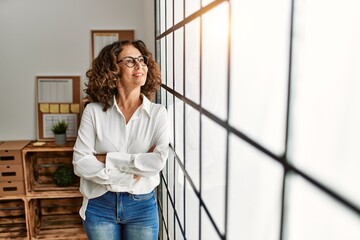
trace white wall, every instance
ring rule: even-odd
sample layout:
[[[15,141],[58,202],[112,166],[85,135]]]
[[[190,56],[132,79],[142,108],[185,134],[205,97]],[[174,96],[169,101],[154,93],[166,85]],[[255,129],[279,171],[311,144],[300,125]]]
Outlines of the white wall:
[[[35,80],[37,75],[80,75],[84,83],[84,75],[90,64],[91,52],[91,46],[90,29],[135,29],[135,38],[144,40],[154,53],[154,2],[150,0],[33,0],[0,0],[0,140],[37,139],[37,129],[35,109]]]

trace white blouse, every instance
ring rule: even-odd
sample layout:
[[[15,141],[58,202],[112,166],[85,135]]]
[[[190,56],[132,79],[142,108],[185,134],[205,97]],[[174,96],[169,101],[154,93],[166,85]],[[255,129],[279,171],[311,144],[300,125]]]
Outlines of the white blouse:
[[[89,103],[84,110],[81,121],[76,142],[74,147],[73,160],[74,170],[75,174],[81,178],[80,185],[80,191],[84,196],[82,209],[81,207],[80,211],[81,218],[85,219],[85,215],[88,199],[94,198],[100,196],[108,191],[119,192],[128,192],[134,194],[143,194],[151,192],[160,182],[159,172],[162,170],[166,163],[169,147],[169,138],[167,114],[166,108],[162,105],[151,102],[142,94],[143,101],[126,125],[125,119],[114,98],[112,106],[104,112],[101,103]],[[106,154],[106,159],[105,164],[96,159],[95,154]],[[156,146],[153,152],[147,153],[152,146]],[[137,180],[133,178],[134,174],[142,177]]]

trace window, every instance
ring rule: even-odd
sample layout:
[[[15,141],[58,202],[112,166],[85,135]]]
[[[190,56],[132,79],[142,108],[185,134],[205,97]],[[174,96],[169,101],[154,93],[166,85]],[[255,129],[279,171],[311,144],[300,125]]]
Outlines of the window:
[[[358,188],[360,181],[360,166],[358,146],[360,131],[359,82],[360,30],[357,26],[360,17],[357,13],[360,3],[350,0],[318,1],[250,0],[239,1],[235,0],[156,0],[156,56],[162,70],[163,83],[159,101],[167,107],[172,128],[171,151],[167,165],[162,174],[159,201],[162,239],[244,239],[259,240],[360,239],[360,192]]]

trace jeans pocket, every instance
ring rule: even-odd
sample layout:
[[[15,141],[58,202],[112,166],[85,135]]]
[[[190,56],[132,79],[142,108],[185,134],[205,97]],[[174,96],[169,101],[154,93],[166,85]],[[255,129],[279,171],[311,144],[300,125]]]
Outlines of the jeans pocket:
[[[145,194],[131,194],[132,199],[136,201],[144,201],[148,200],[152,198],[154,194],[153,190],[152,192]]]

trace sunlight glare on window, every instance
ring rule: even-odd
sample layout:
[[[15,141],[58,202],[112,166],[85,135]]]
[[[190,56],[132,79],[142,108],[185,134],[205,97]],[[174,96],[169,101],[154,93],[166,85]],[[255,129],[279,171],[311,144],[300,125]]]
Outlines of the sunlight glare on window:
[[[281,155],[284,151],[286,110],[287,98],[289,47],[289,29],[290,9],[289,1],[281,0],[275,0],[270,2],[266,0],[244,0],[232,2],[232,11],[231,52],[231,76],[230,99],[230,124],[277,155]]]
[[[229,8],[229,4],[225,2],[203,15],[202,56],[202,93],[203,91],[202,100],[203,107],[224,120],[226,119],[227,107],[227,98],[228,62],[228,40],[229,32],[228,34],[229,26],[228,20]]]

